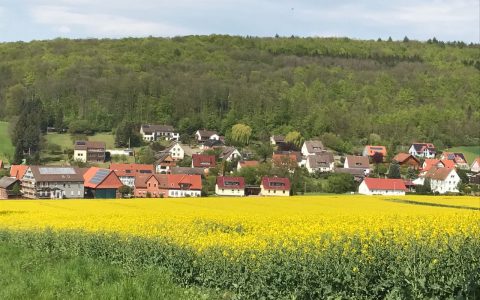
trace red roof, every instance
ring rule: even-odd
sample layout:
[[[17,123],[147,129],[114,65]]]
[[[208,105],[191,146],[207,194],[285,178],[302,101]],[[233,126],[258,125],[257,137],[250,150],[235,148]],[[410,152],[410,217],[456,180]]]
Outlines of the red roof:
[[[174,174],[168,174],[167,180],[168,184],[168,189],[179,189],[196,190],[200,190],[202,189],[202,185],[201,176],[199,175]]]
[[[120,177],[132,177],[136,176],[137,173],[142,174],[152,174],[154,173],[154,169],[153,165],[145,164],[111,164],[109,169],[115,171],[116,175]]]
[[[245,182],[243,177],[236,177],[222,176],[218,176],[216,182],[219,188],[230,189],[244,189],[245,187]]]
[[[429,171],[432,167],[436,166],[440,163],[446,168],[453,168],[455,167],[455,163],[453,161],[449,160],[430,159],[425,159],[422,170],[425,171]]]
[[[91,167],[83,174],[84,182],[84,186],[88,188],[92,188],[97,189],[97,188],[110,189],[117,189],[123,185],[123,184],[117,176],[113,170],[106,169],[95,167]]]
[[[368,178],[363,179],[369,190],[400,190],[407,191],[405,184],[403,179],[395,179],[373,178]]]
[[[262,183],[261,183],[264,188],[264,189],[271,190],[290,190],[290,181],[288,178],[274,177],[263,177],[262,179]]]
[[[10,171],[10,177],[14,177],[20,181],[25,174],[28,168],[28,166],[24,165],[12,165]]]
[[[210,168],[215,167],[216,163],[216,160],[214,155],[197,154],[193,154],[192,157],[192,161],[193,167]]]
[[[411,158],[412,159],[416,161],[418,163],[420,163],[419,160],[412,155],[408,153],[399,153],[392,159],[394,160],[398,162],[398,163],[402,163]]]

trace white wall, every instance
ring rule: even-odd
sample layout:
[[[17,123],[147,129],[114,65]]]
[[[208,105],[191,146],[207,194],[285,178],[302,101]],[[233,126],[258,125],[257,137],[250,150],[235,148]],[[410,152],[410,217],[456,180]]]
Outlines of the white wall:
[[[394,195],[398,196],[402,195],[405,195],[405,191],[397,190],[370,190],[367,186],[364,180],[360,185],[358,191],[359,194],[370,195],[389,195],[387,196]]]
[[[260,195],[265,196],[290,196],[290,191],[276,190],[265,189],[263,185],[261,185],[261,190]]]
[[[201,195],[201,191],[197,190],[169,190],[168,193],[168,197],[186,197],[187,195],[191,197],[200,197]]]
[[[215,188],[215,192],[217,195],[226,196],[244,196],[245,194],[245,190],[243,189],[223,189],[218,187],[218,185],[216,185]]]
[[[75,161],[87,162],[87,151],[85,150],[74,150],[74,157],[73,157]]]

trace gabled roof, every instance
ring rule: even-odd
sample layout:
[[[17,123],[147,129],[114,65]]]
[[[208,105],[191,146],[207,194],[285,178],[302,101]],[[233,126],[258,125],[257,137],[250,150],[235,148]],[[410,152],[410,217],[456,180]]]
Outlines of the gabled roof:
[[[219,188],[230,189],[244,189],[245,187],[245,182],[243,177],[235,177],[223,176],[219,176],[218,178],[217,176],[216,184],[217,184]]]
[[[199,175],[174,174],[170,174],[166,175],[168,179],[168,189],[184,189],[186,188],[190,190],[201,190],[202,188],[201,176]]]
[[[200,134],[201,139],[208,139],[213,135],[217,135],[219,134],[215,131],[209,130],[198,130],[199,136]]]
[[[219,157],[222,159],[226,159],[227,158],[235,152],[239,152],[238,151],[235,147],[228,146],[223,148],[222,152]]]
[[[348,164],[349,168],[355,168],[368,169],[370,166],[368,157],[364,156],[361,156],[347,155],[345,160],[348,160]]]
[[[158,185],[158,188],[168,189],[168,179],[166,174],[152,174],[150,175],[137,175],[135,178],[135,187],[138,188],[147,188],[147,182],[153,180],[157,181]]]
[[[17,182],[19,182],[19,180],[15,178],[11,177],[4,177],[0,178],[0,188],[8,189],[11,186]]]
[[[154,173],[154,169],[153,165],[145,164],[121,164],[123,163],[118,164],[112,163],[110,166],[110,170],[111,170],[115,171],[116,175],[120,177],[134,177],[136,173],[143,174],[152,174]]]
[[[83,183],[84,181],[83,176],[79,169],[74,167],[56,166],[30,166],[29,169],[31,170],[34,177],[36,181],[45,182],[79,182]]]
[[[18,179],[19,180],[21,180],[28,168],[28,166],[26,165],[12,165],[10,171],[10,177],[14,177]]]
[[[211,168],[215,167],[216,163],[216,160],[214,155],[197,154],[193,154],[192,157],[192,161],[193,167],[207,168]]]
[[[240,166],[240,167],[244,168],[242,167],[256,167],[261,163],[258,161],[251,160],[253,161],[240,161],[238,162]]]
[[[84,182],[84,186],[88,188],[92,188],[117,189],[123,185],[113,170],[95,167],[91,167],[83,174]]]
[[[457,164],[466,164],[467,162],[467,161],[463,153],[455,152],[443,152],[441,156],[445,159],[454,161]]]
[[[364,179],[364,181],[367,186],[369,190],[394,190],[407,191],[407,189],[403,180],[404,179],[396,179],[374,178],[370,178],[368,177]]]
[[[417,158],[412,155],[408,153],[399,153],[392,159],[394,160],[401,164],[402,163],[403,163],[409,159],[413,159],[414,160],[419,164],[420,164],[420,162]]]
[[[432,167],[436,167],[439,164],[443,165],[443,167],[449,168],[453,168],[455,167],[455,163],[453,161],[449,160],[430,159],[425,159],[422,170],[425,171],[429,171]]]
[[[312,154],[316,153],[320,153],[324,151],[325,151],[325,149],[322,142],[318,140],[311,140],[309,141],[305,141],[304,144],[308,152],[308,153]]]
[[[159,152],[155,154],[155,158],[156,158],[155,164],[168,163],[173,163],[173,159],[170,153],[168,152]]]
[[[147,186],[146,181],[153,175],[151,174],[144,174],[136,173],[135,175],[135,179],[134,184],[135,188],[146,188]]]
[[[365,149],[368,155],[368,156],[372,156],[376,153],[380,153],[385,157],[387,154],[386,147],[384,146],[380,146],[368,145],[364,147],[366,148]]]
[[[330,164],[334,162],[334,160],[333,153],[329,152],[324,152],[322,153],[318,153],[314,155],[310,155],[306,158],[308,159],[309,166],[313,168],[318,167],[330,167]]]
[[[144,133],[149,135],[155,132],[173,132],[176,130],[170,125],[161,125],[143,124],[145,125],[141,125],[141,129],[142,129]]]
[[[261,183],[263,185],[264,189],[275,190],[290,190],[290,181],[288,178],[274,177],[263,177]]]
[[[413,143],[412,145],[417,153],[423,152],[426,148],[427,149],[431,152],[434,153],[436,152],[435,147],[432,143]]]
[[[480,157],[477,157],[472,163],[471,167],[473,167],[475,164],[476,162],[480,167]]]
[[[436,180],[446,180],[451,172],[456,170],[454,168],[450,168],[444,167],[445,168],[432,167],[425,175],[426,178],[428,178]]]
[[[76,142],[75,140],[74,150],[80,150],[97,149],[101,149],[105,150],[106,149],[106,145],[105,142],[97,141],[89,141],[77,140]]]
[[[301,161],[302,160],[302,156],[300,152],[296,151],[288,151],[284,152],[277,152],[272,155],[272,161],[276,163],[281,163],[288,162],[289,160],[296,163]]]
[[[163,151],[168,152],[170,152],[174,147],[178,145],[179,147],[183,149],[185,155],[190,156],[195,153],[195,150],[190,147],[189,145],[181,144],[177,142],[176,142],[172,144],[171,145]],[[198,151],[198,148],[197,149]]]
[[[335,173],[343,173],[350,174],[354,176],[356,176],[365,177],[365,173],[364,169],[360,168],[337,168],[336,170],[335,168]]]

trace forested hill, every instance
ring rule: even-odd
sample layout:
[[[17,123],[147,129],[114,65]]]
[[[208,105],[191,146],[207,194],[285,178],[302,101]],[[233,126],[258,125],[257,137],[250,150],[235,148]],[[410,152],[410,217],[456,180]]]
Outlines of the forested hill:
[[[25,101],[40,100],[43,104],[43,111],[49,126],[62,123],[67,126],[80,123],[98,131],[111,131],[124,119],[140,123],[163,123],[175,125],[182,133],[191,133],[198,128],[215,129],[226,135],[233,125],[240,122],[252,126],[255,139],[263,139],[272,133],[284,133],[294,130],[300,131],[305,138],[320,136],[326,132],[334,133],[344,141],[356,145],[368,142],[372,132],[384,142],[408,143],[412,141],[429,141],[442,145],[458,145],[479,144],[480,130],[480,46],[457,43],[402,41],[363,41],[335,38],[248,38],[213,35],[167,38],[133,38],[117,40],[64,40],[0,43],[0,119],[7,120],[20,113]]]

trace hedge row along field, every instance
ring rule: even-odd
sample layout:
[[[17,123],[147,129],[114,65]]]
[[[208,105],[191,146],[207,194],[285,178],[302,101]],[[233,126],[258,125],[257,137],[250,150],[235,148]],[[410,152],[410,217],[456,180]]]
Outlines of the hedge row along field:
[[[472,197],[420,197],[317,196],[313,197],[267,198],[205,198],[126,200],[0,201],[0,240],[43,251],[98,258],[131,270],[158,266],[170,270],[177,282],[189,286],[201,286],[216,289],[227,298],[308,299],[340,298],[347,299],[394,299],[447,298],[476,299],[480,298],[480,199]]]

